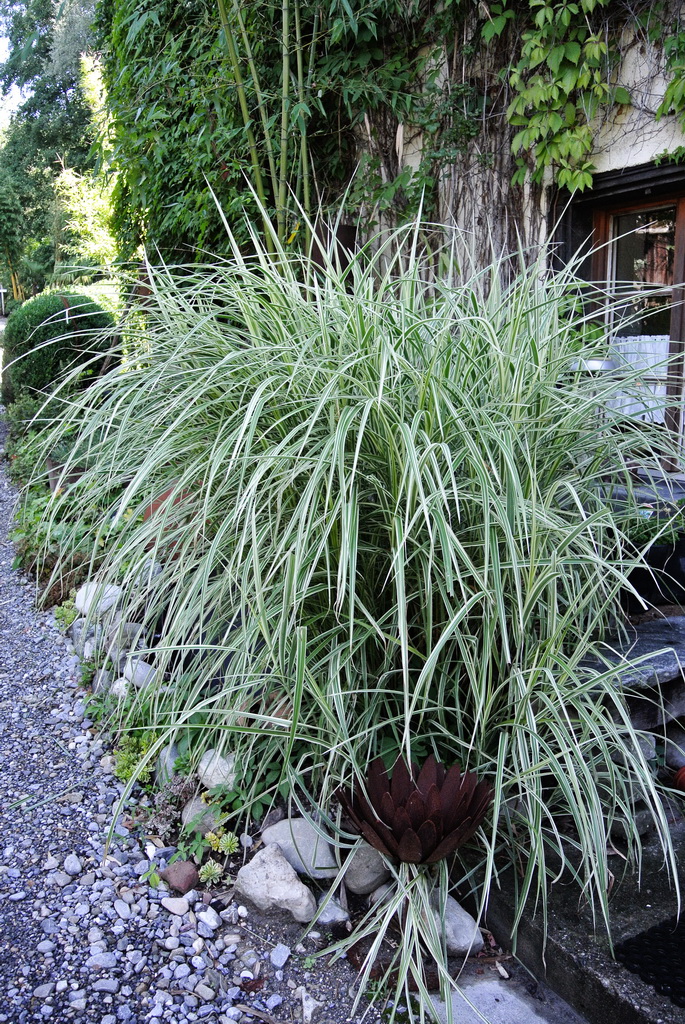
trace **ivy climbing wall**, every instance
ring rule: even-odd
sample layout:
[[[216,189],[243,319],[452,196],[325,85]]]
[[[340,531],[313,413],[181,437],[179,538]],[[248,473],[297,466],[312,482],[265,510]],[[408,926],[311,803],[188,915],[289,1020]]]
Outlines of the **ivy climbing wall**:
[[[321,207],[368,233],[380,224],[397,224],[421,211],[427,219],[458,223],[471,234],[477,259],[488,258],[491,251],[536,244],[546,233],[550,186],[578,192],[591,190],[595,171],[667,153],[679,157],[685,113],[685,36],[682,4],[647,0],[498,0],[275,0],[186,0],[182,15],[173,0],[99,0],[98,27],[113,126],[105,156],[117,172],[117,231],[123,252],[133,254],[142,243],[176,259],[199,249],[216,251],[226,244],[219,203],[236,234],[249,245],[244,212],[269,236],[272,223],[283,246],[306,243],[305,217]]]

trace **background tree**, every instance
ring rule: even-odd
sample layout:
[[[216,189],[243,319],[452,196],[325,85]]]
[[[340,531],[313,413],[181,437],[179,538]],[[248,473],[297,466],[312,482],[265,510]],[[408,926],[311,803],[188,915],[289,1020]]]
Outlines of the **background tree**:
[[[0,67],[0,82],[5,90],[18,85],[26,97],[10,121],[0,153],[0,174],[11,179],[24,214],[25,228],[25,257],[20,271],[32,292],[40,289],[60,265],[65,237],[64,216],[56,189],[56,182],[65,165],[82,174],[95,164],[91,149],[95,134],[92,113],[86,100],[81,82],[80,51],[87,43],[87,34],[93,11],[92,5],[68,3],[57,4],[49,0],[0,0],[0,20],[9,42],[8,58]]]
[[[10,183],[6,180],[0,183],[0,261],[7,273],[11,282],[13,298],[19,300],[25,298],[18,277],[18,265],[22,254],[24,231],[24,219],[20,203],[16,193]]]

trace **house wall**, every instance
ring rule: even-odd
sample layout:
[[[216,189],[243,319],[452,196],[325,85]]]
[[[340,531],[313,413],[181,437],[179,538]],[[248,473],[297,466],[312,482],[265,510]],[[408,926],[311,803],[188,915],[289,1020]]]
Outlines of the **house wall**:
[[[685,134],[676,117],[670,114],[657,120],[656,114],[665,94],[667,81],[664,71],[664,55],[662,50],[638,38],[633,38],[624,48],[623,59],[617,73],[616,84],[625,87],[631,95],[632,105],[619,107],[613,111],[611,117],[596,125],[596,142],[592,159],[598,173],[646,164],[661,155],[672,153],[685,145]]]

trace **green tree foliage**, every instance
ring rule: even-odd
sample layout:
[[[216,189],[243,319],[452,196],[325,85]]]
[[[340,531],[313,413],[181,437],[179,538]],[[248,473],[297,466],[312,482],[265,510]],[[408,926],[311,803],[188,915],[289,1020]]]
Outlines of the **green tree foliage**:
[[[208,183],[242,244],[246,240],[241,218],[255,213],[252,189],[262,196],[282,240],[298,238],[299,204],[334,205],[344,194],[347,209],[371,221],[385,209],[391,218],[410,216],[422,202],[425,213],[450,214],[439,207],[439,193],[450,173],[465,179],[475,170],[494,166],[502,179],[539,184],[550,173],[572,190],[591,186],[593,139],[604,114],[632,99],[615,78],[624,50],[649,38],[669,42],[678,29],[670,5],[635,0],[630,8],[603,0],[453,0],[441,4],[428,0],[285,0],[245,4],[235,0],[186,0],[181,7],[167,0],[98,0],[97,23],[113,120],[110,160],[118,170],[116,229],[128,255],[142,242],[185,260],[193,250],[226,248],[224,229]]]
[[[84,44],[83,33],[87,16],[82,9],[81,30],[77,32],[72,3],[59,4],[50,0],[0,0],[0,20],[9,42],[9,55],[0,68],[0,82],[6,91],[14,85],[21,88],[26,98],[12,118],[0,150],[0,174],[11,177],[24,214],[28,259],[20,270],[31,291],[40,289],[60,261],[64,230],[62,211],[56,197],[55,184],[63,165],[82,173],[94,165],[91,149],[94,135],[91,111],[84,96],[80,78],[79,47]],[[61,18],[67,18],[66,27],[62,25]]]
[[[20,203],[15,191],[9,181],[0,179],[0,262],[10,279],[12,286],[13,298],[17,300],[23,297],[17,274],[18,265],[22,254],[24,221]]]

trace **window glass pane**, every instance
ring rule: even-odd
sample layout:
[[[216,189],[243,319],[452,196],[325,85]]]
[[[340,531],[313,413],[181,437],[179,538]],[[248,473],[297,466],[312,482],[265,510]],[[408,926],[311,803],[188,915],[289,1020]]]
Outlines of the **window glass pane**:
[[[639,335],[670,336],[670,292],[663,290],[672,288],[675,239],[675,206],[622,214],[613,218],[612,239],[612,277],[616,294],[629,296],[624,311],[630,315],[637,315],[639,319],[621,329],[621,336]]]
[[[670,346],[670,326],[674,260],[676,207],[672,206],[642,210],[614,216],[612,220],[610,255],[610,289],[615,297],[626,299],[618,308],[631,319],[629,323],[620,325],[620,334],[613,338],[613,353],[619,367],[626,364],[641,371],[640,379],[633,382],[634,393],[614,400],[611,404],[641,419],[663,423],[666,388],[666,367]]]

